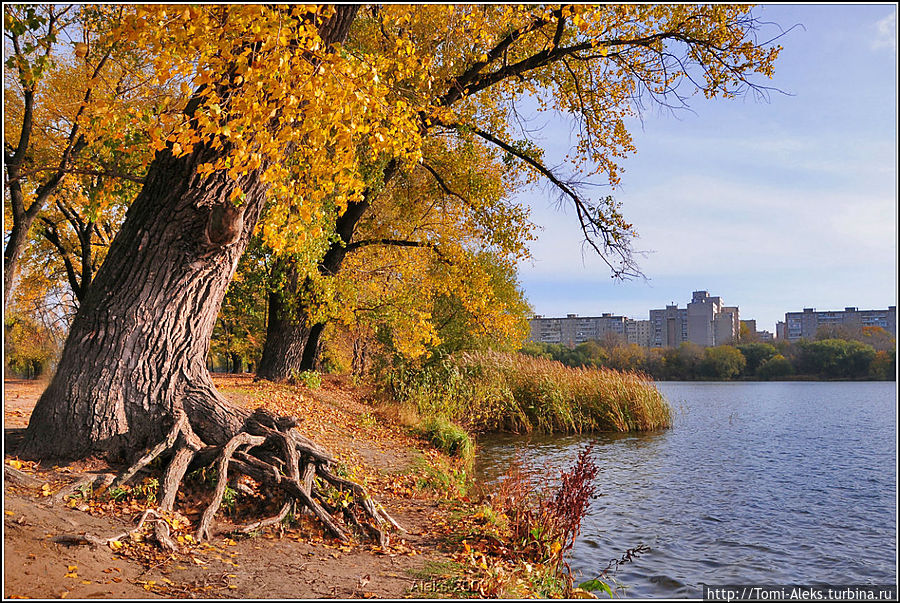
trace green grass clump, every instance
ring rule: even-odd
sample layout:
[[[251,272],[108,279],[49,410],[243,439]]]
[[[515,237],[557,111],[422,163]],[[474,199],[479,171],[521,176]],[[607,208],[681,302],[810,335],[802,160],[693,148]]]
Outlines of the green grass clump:
[[[294,369],[291,369],[290,376],[288,380],[291,384],[299,385],[303,385],[311,389],[319,389],[322,384],[321,377],[318,372],[309,370],[298,372]]]
[[[389,375],[389,390],[402,405],[411,406],[421,418],[445,418],[471,431],[554,432],[574,433],[596,431],[647,431],[671,427],[671,407],[647,376],[637,372],[590,368],[569,368],[556,361],[516,354],[480,352],[457,355],[422,369],[400,369]]]
[[[421,457],[414,462],[412,470],[417,476],[416,485],[417,489],[431,491],[448,500],[458,500],[467,495],[469,489],[472,484],[470,471],[463,464],[438,454]]]
[[[462,428],[444,417],[430,417],[419,428],[421,435],[430,442],[439,450],[449,455],[460,458],[468,464],[474,459],[475,445],[469,434]]]

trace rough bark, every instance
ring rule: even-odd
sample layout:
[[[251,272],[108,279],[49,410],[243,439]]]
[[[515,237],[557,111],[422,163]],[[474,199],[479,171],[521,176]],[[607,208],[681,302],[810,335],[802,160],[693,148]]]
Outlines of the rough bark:
[[[289,379],[293,373],[313,368],[303,366],[302,358],[310,331],[304,304],[299,303],[300,287],[297,283],[297,275],[285,261],[280,261],[281,266],[286,272],[286,284],[282,290],[269,293],[267,322],[266,327],[266,340],[256,373],[257,377],[274,381],[281,381]]]
[[[213,386],[205,362],[215,321],[227,286],[256,224],[266,194],[257,171],[232,181],[222,173],[198,177],[196,166],[213,161],[222,152],[198,144],[194,153],[176,159],[169,150],[158,153],[150,167],[142,191],[132,205],[73,322],[56,375],[36,405],[19,452],[23,457],[65,459],[95,454],[131,462],[114,483],[123,484],[156,458],[169,457],[160,495],[162,513],[152,512],[156,540],[167,549],[176,548],[164,513],[172,509],[182,480],[190,464],[215,462],[220,480],[197,529],[196,539],[208,538],[230,474],[243,473],[260,482],[264,491],[281,491],[288,499],[279,516],[296,504],[308,508],[334,536],[346,540],[351,535],[326,508],[327,494],[314,487],[316,475],[333,488],[349,490],[356,499],[343,513],[348,522],[386,542],[384,527],[396,524],[358,485],[335,478],[331,468],[336,459],[296,432],[297,419],[233,407],[220,397]],[[344,39],[358,7],[344,4],[319,30],[326,45]],[[245,202],[237,209],[228,199],[236,186],[245,193]],[[101,542],[128,537],[137,530]]]
[[[210,159],[208,151],[199,150],[187,157],[175,158],[167,151],[159,153],[151,166],[145,186],[133,204],[72,325],[56,375],[37,404],[25,435],[23,455],[70,458],[98,452],[123,459],[160,441],[179,410],[186,411],[199,437],[210,444],[229,439],[242,427],[242,412],[229,408],[214,390],[204,363],[219,305],[259,214],[264,192],[256,177],[250,176],[240,183],[248,198],[241,212],[232,217],[230,238],[214,216],[214,208],[226,204],[233,185],[221,177],[201,179],[195,173],[196,166]]]
[[[156,155],[145,182],[75,318],[56,374],[34,409],[19,455],[30,457],[64,459],[96,454],[131,462],[114,483],[122,485],[153,460],[165,454],[169,459],[162,481],[161,510],[145,513],[138,528],[100,543],[130,537],[152,514],[156,540],[165,548],[176,549],[164,512],[172,510],[182,480],[190,464],[215,462],[220,480],[196,531],[196,540],[208,538],[230,474],[243,473],[260,482],[264,492],[281,491],[290,504],[308,508],[334,536],[346,541],[351,535],[326,508],[327,494],[316,488],[316,475],[331,487],[350,491],[356,500],[342,513],[351,526],[358,526],[384,544],[387,539],[383,528],[396,524],[358,485],[335,477],[331,467],[336,459],[296,432],[297,419],[229,406],[215,391],[205,364],[215,320],[226,289],[258,219],[265,191],[256,172],[233,182],[222,173],[200,178],[195,167],[213,160],[218,152],[200,145],[192,154],[177,159],[167,150]],[[357,7],[345,5],[320,29],[327,44],[344,39]],[[227,200],[236,185],[245,193],[245,202],[237,209]]]
[[[134,201],[73,322],[56,374],[37,404],[26,432],[21,454],[44,458],[72,458],[98,453],[117,458],[131,458],[162,440],[181,410],[186,414],[194,433],[206,444],[225,444],[241,430],[248,413],[227,404],[213,388],[205,363],[212,331],[224,293],[259,216],[265,192],[256,172],[233,182],[222,173],[200,178],[195,168],[202,163],[214,161],[223,151],[197,145],[193,153],[176,159],[167,149],[157,154],[148,171],[142,191]],[[344,4],[319,29],[327,46],[345,39],[358,7]],[[230,204],[229,194],[238,185],[246,196],[239,209]]]

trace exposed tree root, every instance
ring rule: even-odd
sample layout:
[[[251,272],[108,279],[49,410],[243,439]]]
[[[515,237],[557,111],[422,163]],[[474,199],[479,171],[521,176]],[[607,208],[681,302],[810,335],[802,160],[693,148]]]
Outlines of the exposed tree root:
[[[171,551],[178,550],[177,546],[170,536],[169,526],[165,518],[158,512],[152,509],[147,509],[141,516],[136,527],[123,533],[107,538],[99,537],[86,533],[75,535],[60,535],[53,538],[54,542],[70,545],[81,545],[88,544],[94,546],[108,546],[112,543],[119,542],[140,532],[148,520],[155,523],[154,535],[160,545]]]
[[[235,530],[236,533],[249,534],[266,527],[280,523],[288,514],[294,506],[294,502],[287,502],[282,507],[278,514],[269,518],[249,523]]]
[[[155,459],[168,452],[169,460],[161,484],[159,510],[149,510],[143,514],[136,528],[113,538],[101,539],[91,536],[78,536],[88,544],[108,544],[132,536],[148,521],[154,521],[154,538],[166,549],[177,550],[178,546],[171,537],[165,516],[173,511],[177,492],[190,466],[215,466],[218,475],[215,490],[197,526],[194,538],[198,542],[211,538],[214,518],[222,503],[227,484],[241,475],[249,476],[258,483],[262,492],[282,492],[286,500],[276,515],[247,524],[233,531],[247,534],[282,521],[292,509],[310,511],[330,534],[344,542],[350,541],[354,534],[364,538],[368,537],[384,546],[389,542],[388,529],[405,530],[358,484],[334,474],[335,458],[295,431],[297,421],[289,417],[281,417],[259,408],[248,416],[242,430],[221,446],[207,446],[196,435],[186,414],[180,411],[166,437],[115,478],[113,485],[118,486],[125,483]],[[336,490],[343,492],[345,504],[329,505],[328,498]]]

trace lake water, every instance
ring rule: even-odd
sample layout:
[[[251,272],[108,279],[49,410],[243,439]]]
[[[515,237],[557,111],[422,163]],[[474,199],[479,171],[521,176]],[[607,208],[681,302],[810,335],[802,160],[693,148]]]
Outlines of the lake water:
[[[619,593],[626,597],[703,597],[702,584],[806,585],[811,584],[896,584],[896,391],[894,383],[702,383],[660,382],[657,386],[673,406],[675,417],[672,429],[648,434],[605,434],[586,436],[487,436],[479,439],[478,470],[486,480],[496,479],[515,455],[546,468],[553,475],[572,464],[582,446],[593,441],[601,496],[593,502],[572,554],[571,565],[582,581],[594,577],[612,559],[642,543],[652,550],[618,569],[614,580],[628,588]]]

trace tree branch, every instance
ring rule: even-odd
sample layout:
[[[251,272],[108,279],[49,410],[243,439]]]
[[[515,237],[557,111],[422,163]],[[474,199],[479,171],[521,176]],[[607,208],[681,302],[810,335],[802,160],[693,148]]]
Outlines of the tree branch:
[[[57,250],[63,261],[69,284],[77,300],[82,301],[82,289],[68,250],[64,246],[59,235],[56,225],[48,218],[42,216],[41,220],[44,224],[44,228],[40,230],[45,239],[53,245]]]
[[[133,182],[140,184],[144,184],[145,180],[143,177],[137,176],[116,170],[106,169],[76,168],[65,168],[63,171],[67,174],[74,174],[92,176],[116,178]],[[43,167],[35,168],[26,172],[22,172],[13,177],[9,178],[7,182],[12,182],[26,178],[42,172],[59,171],[59,167],[48,167]]]
[[[449,82],[447,91],[442,98],[438,100],[438,105],[449,106],[464,96],[472,93],[470,84],[477,78],[485,67],[505,54],[509,47],[522,37],[541,28],[552,20],[540,18],[520,28],[513,31],[504,38],[487,53],[487,61],[476,61],[463,73]],[[561,8],[553,12],[556,17],[561,17]]]
[[[438,173],[428,164],[423,161],[420,165],[432,175],[440,187],[447,195],[455,197],[462,201],[465,205],[470,206],[472,205],[470,201],[458,193],[452,190]]]
[[[521,160],[544,177],[573,203],[586,243],[592,247],[617,278],[642,276],[632,257],[629,237],[616,228],[615,224],[579,195],[572,185],[562,180],[549,169],[537,160],[490,133],[475,127],[454,124],[448,126],[460,130],[466,128],[480,137],[494,144],[513,156]],[[611,252],[619,257],[621,265],[616,267],[607,257]],[[603,249],[600,248],[595,240],[597,236],[601,237]]]
[[[400,239],[381,238],[377,239],[365,239],[346,244],[345,251],[350,252],[366,246],[379,245],[387,246],[408,247],[429,248],[441,255],[440,251],[436,245],[426,241],[406,240]]]

